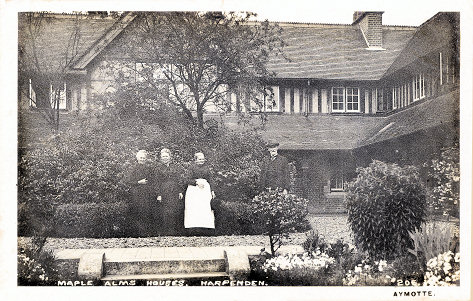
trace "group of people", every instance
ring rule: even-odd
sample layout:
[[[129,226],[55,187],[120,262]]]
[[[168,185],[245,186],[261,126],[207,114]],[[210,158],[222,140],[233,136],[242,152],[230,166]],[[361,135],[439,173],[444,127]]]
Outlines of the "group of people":
[[[131,187],[131,199],[127,216],[129,228],[133,234],[138,236],[171,235],[209,236],[214,234],[215,228],[215,220],[212,200],[216,197],[212,187],[212,179],[210,170],[206,162],[205,155],[201,152],[194,153],[194,161],[187,171],[182,170],[172,163],[172,155],[170,149],[164,148],[160,152],[160,161],[155,164],[151,163],[146,150],[137,151],[136,157],[137,161],[126,175],[125,180]],[[267,145],[270,156],[264,160],[261,176],[261,189],[272,188],[281,188],[285,194],[289,189],[289,171],[287,159],[278,154],[278,143],[271,143]]]
[[[183,171],[173,164],[171,158],[172,154],[169,149],[165,148],[160,151],[160,161],[156,164],[152,164],[148,158],[147,150],[139,150],[136,155],[137,161],[126,176],[125,181],[131,186],[131,200],[127,217],[131,232],[138,236],[163,235],[179,235],[183,234],[196,235],[211,235],[215,228],[214,216],[211,204],[212,199],[216,197],[211,187],[211,176],[203,152],[197,152],[194,156],[194,162],[183,178]],[[183,230],[187,228],[187,234]]]

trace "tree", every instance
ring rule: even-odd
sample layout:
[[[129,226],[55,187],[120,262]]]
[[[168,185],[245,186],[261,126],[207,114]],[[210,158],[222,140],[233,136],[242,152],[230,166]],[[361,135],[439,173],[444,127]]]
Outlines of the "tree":
[[[261,108],[263,97],[271,92],[264,88],[268,78],[272,75],[265,67],[271,53],[282,54],[284,43],[280,37],[280,28],[267,22],[250,24],[249,20],[254,14],[194,12],[177,12],[155,13],[139,13],[132,27],[132,34],[125,46],[126,52],[136,62],[135,69],[142,81],[155,90],[154,95],[169,94],[168,101],[177,107],[191,120],[203,128],[203,115],[207,106],[212,104],[219,108],[228,108],[230,104],[226,96],[229,91],[237,91],[242,96],[255,102],[256,106]],[[237,103],[237,112],[241,104],[249,107],[249,103],[243,104]]]
[[[276,252],[282,244],[282,239],[288,236],[289,233],[301,229],[307,230],[310,226],[306,219],[308,212],[308,201],[293,194],[284,194],[281,189],[272,190],[268,189],[254,197],[250,204],[253,214],[254,220],[263,224],[263,228],[264,234],[268,235],[270,243],[271,253],[274,257]]]
[[[76,13],[69,17],[73,19],[72,27],[65,27],[60,29],[63,34],[60,38],[65,38],[62,42],[61,50],[56,49],[51,50],[51,45],[44,44],[51,39],[45,39],[47,35],[52,34],[47,29],[52,20],[48,12],[28,12],[26,13],[19,13],[19,32],[18,47],[19,59],[18,63],[19,73],[19,83],[20,93],[24,93],[29,100],[42,114],[42,115],[55,130],[59,130],[59,108],[62,91],[68,75],[67,73],[68,69],[77,57],[79,52],[81,34],[80,23],[84,16]],[[26,92],[27,90],[20,88],[30,85],[34,94],[30,94]]]

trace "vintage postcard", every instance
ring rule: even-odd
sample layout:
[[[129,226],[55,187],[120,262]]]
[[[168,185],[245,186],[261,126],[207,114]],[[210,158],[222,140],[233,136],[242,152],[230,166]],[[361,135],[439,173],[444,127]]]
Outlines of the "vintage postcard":
[[[470,296],[471,164],[472,31],[472,9],[465,0],[452,3],[433,1],[384,3],[365,1],[316,4],[308,1],[237,2],[201,1],[195,2],[143,1],[110,5],[106,2],[6,2],[2,9],[2,128],[7,142],[2,148],[2,190],[10,192],[2,198],[2,267],[9,272],[0,278],[9,299],[62,297],[74,295],[77,286],[87,287],[86,296],[126,298],[159,296],[166,299],[218,297],[232,299],[266,298],[285,300],[468,300]]]

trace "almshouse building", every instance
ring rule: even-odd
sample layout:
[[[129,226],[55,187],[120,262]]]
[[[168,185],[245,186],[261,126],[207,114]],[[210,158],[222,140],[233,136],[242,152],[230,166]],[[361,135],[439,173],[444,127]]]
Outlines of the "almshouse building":
[[[266,140],[278,140],[282,151],[295,165],[297,170],[294,191],[312,202],[317,210],[328,212],[343,211],[345,183],[355,176],[356,167],[365,166],[374,159],[401,164],[414,164],[420,166],[446,146],[450,146],[458,141],[459,123],[459,13],[443,12],[437,14],[418,27],[382,25],[382,12],[354,12],[352,24],[317,24],[279,23],[283,30],[283,38],[287,45],[284,50],[287,60],[279,56],[271,57],[268,67],[275,75],[268,84],[272,87],[272,96],[266,98],[263,108],[269,117],[261,133]],[[104,70],[112,61],[130,65],[129,70],[137,69],[139,62],[131,61],[121,47],[128,34],[132,34],[133,13],[124,13],[118,20],[94,15],[78,21],[63,15],[51,15],[46,30],[50,32],[42,42],[50,61],[66,47],[67,33],[57,29],[80,25],[82,38],[77,58],[67,71],[68,78],[64,85],[61,109],[72,111],[85,109],[92,97],[114,89],[114,80]],[[252,101],[237,93],[227,95],[234,110],[250,111]],[[237,128],[236,117],[230,113],[225,121],[230,127]],[[23,89],[30,98],[34,93],[31,86]],[[208,106],[209,117],[217,108]],[[19,102],[29,104],[28,99],[24,97]],[[136,81],[137,75],[130,74]]]

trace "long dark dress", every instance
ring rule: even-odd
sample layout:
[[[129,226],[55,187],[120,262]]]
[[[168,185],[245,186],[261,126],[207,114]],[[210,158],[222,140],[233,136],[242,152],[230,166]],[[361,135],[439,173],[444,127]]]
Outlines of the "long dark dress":
[[[184,200],[179,198],[179,193],[183,193],[184,189],[181,177],[182,171],[177,168],[176,166],[171,164],[167,165],[160,162],[156,167],[156,174],[159,184],[160,182],[158,195],[162,197],[161,203],[162,223],[160,232],[165,235],[176,235],[183,234],[184,226]]]
[[[127,217],[130,235],[135,236],[148,236],[153,234],[155,226],[158,221],[156,219],[157,205],[156,196],[156,180],[154,168],[150,165],[137,163],[132,166],[125,178],[125,180],[130,187],[131,199],[128,205],[128,212]],[[148,184],[140,184],[137,182],[143,179],[148,179]]]

